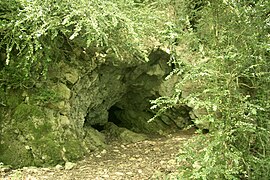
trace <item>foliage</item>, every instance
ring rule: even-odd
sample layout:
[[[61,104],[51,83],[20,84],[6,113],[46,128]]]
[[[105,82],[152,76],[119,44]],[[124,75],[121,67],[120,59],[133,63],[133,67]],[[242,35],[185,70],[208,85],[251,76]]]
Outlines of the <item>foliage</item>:
[[[163,22],[167,19],[166,14],[161,7],[162,3],[168,3],[168,1],[155,1],[135,2],[132,0],[112,0],[108,1],[96,0],[74,0],[76,1],[62,0],[59,1],[51,0],[42,1],[38,0],[5,0],[1,1],[0,16],[0,35],[1,39],[0,46],[0,51],[2,55],[0,58],[1,82],[13,86],[21,86],[27,82],[31,84],[47,73],[49,65],[58,60],[71,60],[73,50],[77,49],[81,52],[94,52],[93,55],[104,57],[108,54],[114,54],[120,59],[128,61],[134,59],[145,60],[149,49],[153,41],[158,41],[159,33],[159,29],[164,28]]]
[[[199,136],[188,143],[185,152],[181,152],[179,158],[183,165],[180,169],[180,179],[270,179],[270,125],[269,121],[270,111],[270,78],[269,45],[270,5],[269,1],[260,0],[254,1],[234,1],[230,0],[204,1],[197,0],[189,1],[179,1],[178,11],[179,21],[175,30],[178,34],[178,46],[173,46],[176,50],[181,46],[181,51],[175,51],[174,56],[175,69],[173,73],[179,75],[182,79],[176,87],[175,96],[156,99],[154,107],[159,106],[161,112],[172,106],[180,104],[191,104],[196,108],[205,108],[208,113],[195,121],[210,123],[210,134]],[[195,87],[186,99],[180,98],[184,86],[191,81]]]

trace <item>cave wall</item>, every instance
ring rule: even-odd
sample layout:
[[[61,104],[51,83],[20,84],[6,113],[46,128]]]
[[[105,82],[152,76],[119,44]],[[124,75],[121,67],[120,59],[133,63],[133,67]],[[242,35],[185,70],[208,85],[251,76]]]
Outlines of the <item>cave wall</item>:
[[[171,111],[174,113],[169,113],[150,123],[146,123],[156,113],[150,110],[150,105],[149,100],[153,100],[162,95],[170,95],[173,91],[178,78],[172,78],[166,82],[164,79],[170,72],[172,67],[168,66],[169,55],[159,49],[149,55],[150,62],[131,61],[128,63],[116,58],[107,58],[103,61],[97,61],[95,56],[88,54],[81,50],[74,51],[74,57],[69,60],[61,60],[54,64],[49,70],[47,79],[36,83],[33,87],[26,89],[8,89],[2,90],[0,97],[1,127],[0,162],[11,165],[15,167],[32,166],[44,166],[60,164],[69,161],[74,161],[97,149],[106,147],[105,135],[94,128],[105,126],[109,121],[114,122],[119,126],[129,129],[136,132],[153,133],[159,133],[164,131],[182,128],[189,124],[188,110],[182,107]]]

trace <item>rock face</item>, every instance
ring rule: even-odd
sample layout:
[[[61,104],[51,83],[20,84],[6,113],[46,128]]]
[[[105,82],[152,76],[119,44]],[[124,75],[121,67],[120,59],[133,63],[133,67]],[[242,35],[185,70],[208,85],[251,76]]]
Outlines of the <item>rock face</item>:
[[[164,80],[172,68],[167,64],[169,59],[169,55],[159,49],[151,53],[149,57],[150,61],[148,63],[136,61],[128,63],[112,57],[101,60],[96,60],[97,56],[82,53],[78,51],[70,61],[64,60],[58,62],[53,65],[49,71],[49,75],[48,79],[37,83],[32,87],[27,89],[0,89],[0,139],[0,162],[11,165],[15,167],[32,166],[46,166],[60,164],[76,160],[97,149],[106,147],[106,138],[103,132],[108,123],[112,123],[120,127],[121,132],[119,136],[123,141],[132,142],[145,138],[137,133],[156,133],[163,131],[182,128],[190,123],[189,113],[189,109],[185,107],[181,107],[172,110],[172,112],[150,123],[146,122],[155,114],[150,109],[150,105],[149,100],[153,100],[162,95],[168,95],[172,93],[174,89],[174,85],[177,79],[172,78],[168,81]]]

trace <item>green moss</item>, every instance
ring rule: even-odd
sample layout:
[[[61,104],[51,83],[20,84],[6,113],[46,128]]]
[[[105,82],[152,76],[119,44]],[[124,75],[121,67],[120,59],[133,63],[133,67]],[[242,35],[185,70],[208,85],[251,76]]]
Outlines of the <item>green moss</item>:
[[[23,101],[23,98],[17,95],[11,95],[13,96],[8,96],[6,99],[6,105],[10,107],[10,108],[14,108]]]
[[[0,162],[4,162],[5,164],[9,164],[16,168],[19,168],[25,166],[37,166],[39,167],[54,166],[57,164],[63,164],[66,159],[69,161],[77,160],[85,155],[85,151],[82,145],[80,140],[70,136],[65,136],[66,141],[63,142],[63,140],[56,130],[53,129],[51,124],[43,119],[37,119],[42,122],[37,126],[29,116],[28,118],[23,121],[14,121],[10,129],[5,130],[3,138],[3,143],[0,148]],[[20,113],[20,116],[15,116],[24,119],[26,116]],[[20,108],[20,110],[24,109],[25,108]]]
[[[24,104],[20,104],[15,110],[15,111],[12,117],[14,120],[13,124],[14,123],[12,127],[17,129],[21,132],[25,132],[29,135],[33,136],[35,140],[36,139],[39,139],[45,136],[47,136],[48,133],[52,131],[52,126],[49,121],[44,120],[45,115],[44,114],[38,107],[31,105]]]
[[[23,101],[23,97],[21,96],[22,92],[20,90],[16,91],[15,90],[11,90],[7,93],[3,88],[0,88],[0,101],[1,105],[0,106],[3,105],[6,107],[13,108],[15,108],[17,106]]]
[[[11,165],[12,167],[19,168],[26,166],[39,166],[37,167],[46,166],[50,166],[58,164],[64,161],[61,153],[62,147],[58,141],[57,136],[52,133],[46,134],[42,132],[38,139],[31,131],[26,135],[33,135],[33,139],[28,139],[23,136],[20,136],[25,138],[25,142],[17,137],[14,132],[10,132],[9,134],[5,133],[3,140],[4,144],[1,144],[0,149],[0,162]]]
[[[152,118],[152,116],[150,113],[141,111],[135,111],[131,109],[124,114],[119,114],[121,119],[126,119],[127,121],[122,122],[124,127],[126,127],[129,129],[130,129],[135,132],[152,133],[157,133],[161,130],[166,130],[164,129],[169,128],[161,121],[153,121],[150,123],[148,123],[148,120]]]
[[[11,165],[11,166],[16,168],[18,167],[29,166],[32,164],[34,156],[33,158],[32,154],[29,149],[27,149],[25,145],[22,143],[18,143],[18,142],[14,137],[14,135],[10,134],[6,135],[5,133],[3,138],[2,136],[2,141],[3,139],[5,143],[0,145],[0,162],[2,162],[5,164]]]
[[[78,139],[70,135],[66,135],[62,138],[62,133],[58,131],[54,128],[55,126],[51,120],[46,119],[46,116],[40,107],[21,103],[14,109],[9,119],[5,119],[6,127],[2,129],[1,134],[0,155],[0,162],[11,165],[16,168],[19,168],[25,166],[36,166],[40,167],[49,166],[54,166],[57,164],[63,164],[66,160],[71,161],[76,160],[85,155],[86,150],[82,146],[82,142]],[[65,140],[63,143],[63,138]]]
[[[32,142],[33,152],[34,156],[35,154],[35,158],[33,164],[36,166],[53,166],[57,164],[59,164],[64,161],[63,160],[61,152],[62,149],[60,144],[57,141],[55,135],[51,134],[49,134],[40,139],[35,140]]]
[[[59,138],[53,134],[52,124],[44,119],[44,114],[38,107],[30,105],[24,104],[20,104],[14,111],[11,119],[11,124],[8,125],[9,129],[5,129],[5,132],[2,132],[3,136],[1,136],[3,144],[1,144],[0,153],[0,160],[6,164],[10,164],[14,167],[31,166],[36,165],[34,166],[54,165],[61,161],[63,161],[61,153],[61,148],[58,142]]]
[[[44,117],[44,113],[36,106],[25,104],[21,103],[23,104],[20,104],[20,105],[16,107],[15,111],[12,117],[13,118],[17,121],[15,122],[20,122],[28,120],[31,117]]]
[[[86,151],[85,153],[83,146],[82,148],[80,141],[79,143],[78,139],[69,139],[69,140],[65,142],[64,147],[66,150],[65,157],[70,161],[77,160],[85,155]]]
[[[105,140],[106,142],[105,138],[105,135],[92,128],[90,128],[86,127],[84,130],[86,134],[85,139],[89,147],[93,145],[93,143],[96,147],[100,147],[104,148],[106,147]],[[109,124],[108,122],[107,124]]]
[[[60,101],[61,100],[62,100],[61,96],[55,91],[51,89],[48,89],[47,87],[44,87],[36,89],[34,93],[32,94],[33,98],[31,98],[35,101],[43,102],[43,103],[47,102],[51,102],[51,103]]]

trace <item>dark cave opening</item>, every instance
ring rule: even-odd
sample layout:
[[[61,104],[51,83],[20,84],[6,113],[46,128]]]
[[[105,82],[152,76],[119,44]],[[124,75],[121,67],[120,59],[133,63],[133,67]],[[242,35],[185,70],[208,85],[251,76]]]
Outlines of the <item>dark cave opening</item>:
[[[108,111],[108,122],[112,122],[114,124],[119,127],[125,127],[124,122],[119,118],[119,114],[124,110],[115,105],[113,105]],[[106,124],[95,124],[90,126],[92,127],[100,132],[104,130],[106,130]]]
[[[105,130],[104,127],[104,125],[96,124],[91,126],[92,127],[98,131],[100,132],[104,130]]]
[[[114,106],[111,107],[108,111],[109,115],[108,116],[108,122],[111,122],[120,127],[124,127],[124,125],[123,121],[119,118],[119,114],[121,113],[122,109],[114,105]]]

